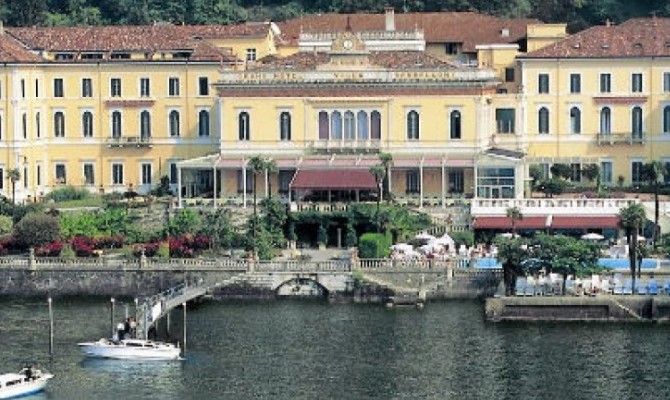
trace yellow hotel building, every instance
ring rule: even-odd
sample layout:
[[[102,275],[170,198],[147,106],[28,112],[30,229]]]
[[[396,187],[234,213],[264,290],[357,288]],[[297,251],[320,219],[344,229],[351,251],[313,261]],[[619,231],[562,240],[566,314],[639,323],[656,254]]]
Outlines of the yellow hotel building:
[[[397,200],[408,204],[441,206],[453,197],[518,199],[527,196],[528,166],[539,163],[547,172],[553,163],[571,163],[575,184],[582,182],[580,171],[585,164],[599,163],[604,184],[638,184],[641,164],[655,159],[670,163],[670,22],[661,18],[632,20],[618,26],[598,26],[568,37],[564,25],[528,20],[507,20],[470,13],[421,13],[399,14],[388,8],[384,14],[317,15],[284,22],[214,26],[176,26],[49,28],[5,28],[0,36],[0,193],[10,197],[7,171],[18,168],[17,199],[37,198],[63,185],[86,187],[95,192],[134,190],[144,194],[167,174],[182,205],[194,198],[205,198],[208,204],[245,204],[254,186],[247,160],[258,155],[273,159],[279,168],[256,186],[262,195],[272,190],[293,201],[343,201],[368,199],[376,186],[369,171],[383,151],[394,157],[388,186]]]

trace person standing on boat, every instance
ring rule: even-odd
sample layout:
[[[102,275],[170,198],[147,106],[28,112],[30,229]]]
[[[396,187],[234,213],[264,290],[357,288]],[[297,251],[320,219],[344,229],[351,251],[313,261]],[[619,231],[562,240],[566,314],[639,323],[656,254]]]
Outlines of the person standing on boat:
[[[123,340],[125,337],[125,333],[124,335],[125,330],[125,326],[123,322],[119,322],[117,326],[117,330],[118,340]]]

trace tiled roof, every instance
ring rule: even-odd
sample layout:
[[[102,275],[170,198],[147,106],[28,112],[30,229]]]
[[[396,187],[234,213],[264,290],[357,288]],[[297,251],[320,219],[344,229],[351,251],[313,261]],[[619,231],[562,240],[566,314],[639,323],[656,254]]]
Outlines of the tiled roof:
[[[639,18],[626,21],[622,25],[596,26],[575,34],[563,40],[521,57],[520,58],[615,58],[661,56],[670,56],[670,18]]]
[[[42,60],[39,56],[30,51],[14,38],[5,34],[0,34],[0,62],[6,62],[10,63],[17,62],[36,62]]]
[[[445,43],[450,42],[463,43],[463,51],[471,53],[476,52],[475,46],[483,44],[504,44],[513,43],[526,36],[526,27],[530,24],[537,24],[542,22],[532,19],[508,19],[470,12],[436,12],[432,13],[395,13],[395,28],[400,31],[423,30],[426,43]],[[348,21],[353,31],[381,31],[385,29],[385,14],[328,14],[310,15],[300,18],[276,23],[281,31],[281,40],[288,45],[296,46],[301,32],[310,33],[327,32],[331,33],[345,31]],[[508,30],[508,37],[502,34],[504,29]]]
[[[5,28],[8,33],[32,49],[54,52],[108,52],[112,51],[147,52],[151,53],[163,50],[193,50],[191,60],[215,60],[234,61],[231,55],[199,39],[251,37],[261,37],[268,34],[269,24],[252,24],[193,26],[171,25],[121,26],[67,27],[45,27]]]
[[[412,51],[382,51],[378,52],[370,52],[368,56],[369,64],[387,69],[396,68],[421,69],[449,69],[456,68],[453,64],[440,60],[433,56],[424,52]],[[279,58],[271,56],[261,59],[256,65],[248,67],[259,70],[270,70],[280,68],[289,68],[299,70],[315,70],[317,66],[327,64],[330,60],[330,54],[323,52],[300,52],[284,58]]]

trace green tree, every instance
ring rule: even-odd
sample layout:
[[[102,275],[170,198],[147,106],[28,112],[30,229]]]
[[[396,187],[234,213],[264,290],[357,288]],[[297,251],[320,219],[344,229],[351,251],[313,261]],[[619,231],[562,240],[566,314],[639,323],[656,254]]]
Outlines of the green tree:
[[[659,217],[659,192],[662,180],[666,171],[664,164],[657,160],[651,162],[644,165],[642,170],[644,179],[648,182],[654,193],[654,228],[652,234],[652,242],[655,248],[657,248],[657,240],[660,234]]]
[[[572,175],[572,170],[569,164],[558,163],[557,164],[553,164],[550,168],[551,173],[554,178],[565,179],[569,179]]]
[[[621,209],[619,215],[619,223],[621,227],[625,231],[629,247],[629,261],[632,278],[633,288],[635,288],[635,278],[638,242],[638,235],[639,231],[644,225],[646,221],[646,214],[643,205],[639,203],[635,203]]]
[[[33,26],[41,26],[45,20],[46,14],[48,7],[47,1],[41,0],[5,0],[8,10],[9,19],[7,21],[9,25],[16,26],[22,26],[26,27]]]
[[[585,165],[582,169],[582,175],[590,182],[596,182],[596,191],[600,191],[601,181],[601,173],[599,165],[594,163]]]
[[[258,222],[257,201],[257,176],[265,170],[265,160],[260,156],[253,156],[248,161],[248,166],[252,174],[253,180],[253,217],[251,220],[251,228],[252,232],[251,236],[251,240],[255,243],[257,236],[258,232],[258,228],[257,224]],[[254,244],[253,250],[256,251],[256,248]]]
[[[379,154],[379,165],[384,169],[384,175],[382,180],[383,184],[383,192],[388,202],[391,198],[391,194],[389,189],[389,180],[391,177],[390,173],[391,173],[390,169],[393,164],[393,156],[389,153],[383,152]]]
[[[283,227],[285,226],[287,219],[286,207],[277,199],[267,197],[261,201],[261,207],[263,211],[263,220],[264,228],[268,234],[271,244],[275,247],[281,247],[285,246],[286,239],[284,236],[284,232]]]
[[[16,224],[13,230],[13,236],[14,240],[18,245],[26,248],[49,243],[56,241],[60,239],[60,232],[58,220],[54,217],[45,214],[37,213],[27,215]]]
[[[521,211],[518,207],[514,206],[516,207],[510,207],[506,209],[506,216],[510,219],[512,227],[512,232],[514,238],[516,235],[516,226],[517,222],[523,219],[524,217]]]
[[[170,219],[166,229],[166,234],[173,237],[189,234],[196,234],[201,224],[201,218],[196,212],[190,209],[182,209],[175,213],[174,217]]]
[[[533,164],[529,166],[529,175],[531,179],[531,191],[534,191],[538,189],[540,183],[544,178],[544,172],[541,166],[537,164]]]
[[[232,245],[234,234],[234,229],[230,220],[230,210],[219,208],[204,215],[204,220],[199,232],[197,233],[205,235],[210,238],[210,242],[213,249],[217,250],[222,247],[231,247]]]
[[[271,199],[272,195],[272,182],[271,175],[274,174],[278,173],[278,167],[276,161],[273,159],[267,159],[265,162],[265,171],[267,174],[267,180],[266,182],[268,186],[268,195]]]
[[[543,193],[548,197],[552,197],[555,195],[559,195],[564,192],[567,185],[565,181],[561,179],[555,178],[554,178],[541,182],[540,187]]]
[[[375,223],[378,233],[381,232],[380,207],[382,192],[382,187],[386,171],[382,165],[375,165],[370,167],[370,171],[374,177],[376,182],[377,187],[376,212],[376,223]]]

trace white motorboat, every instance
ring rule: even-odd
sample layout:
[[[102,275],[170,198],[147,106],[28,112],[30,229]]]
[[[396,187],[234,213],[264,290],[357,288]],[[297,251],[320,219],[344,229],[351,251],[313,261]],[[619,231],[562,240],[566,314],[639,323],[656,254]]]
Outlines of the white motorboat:
[[[181,349],[176,345],[169,343],[148,340],[132,339],[126,339],[117,341],[109,340],[104,338],[94,342],[77,343],[78,345],[87,356],[92,357],[132,360],[175,360],[180,359]]]
[[[42,391],[46,385],[49,379],[53,378],[53,374],[44,373],[40,370],[31,367],[27,367],[22,369],[19,373],[8,373],[0,375],[0,399],[6,399],[24,396]]]

